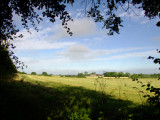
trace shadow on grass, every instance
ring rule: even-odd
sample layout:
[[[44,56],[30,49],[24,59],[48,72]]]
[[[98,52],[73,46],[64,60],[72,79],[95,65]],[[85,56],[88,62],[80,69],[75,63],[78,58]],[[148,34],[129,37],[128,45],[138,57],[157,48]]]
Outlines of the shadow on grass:
[[[140,119],[158,119],[156,111],[153,109],[154,111],[147,107],[138,106],[134,108],[130,106],[136,106],[132,102],[128,101],[124,101],[115,99],[108,95],[104,95],[98,92],[91,90],[85,89],[82,87],[75,87],[60,85],[56,85],[58,86],[52,88],[50,87],[45,87],[39,84],[33,84],[26,82],[11,81],[13,82],[6,82],[0,83],[0,119],[3,120],[45,120],[45,119],[52,120],[63,120],[67,119],[78,120],[103,120],[103,119],[107,120],[111,120]]]

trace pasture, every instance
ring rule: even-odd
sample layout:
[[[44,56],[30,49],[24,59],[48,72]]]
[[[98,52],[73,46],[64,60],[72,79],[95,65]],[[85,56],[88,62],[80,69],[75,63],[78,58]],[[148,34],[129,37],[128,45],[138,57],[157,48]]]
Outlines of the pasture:
[[[86,89],[95,90],[99,92],[103,92],[105,94],[110,95],[117,99],[128,100],[133,102],[134,103],[138,104],[142,104],[147,100],[142,96],[145,95],[146,93],[149,94],[146,90],[145,91],[146,87],[141,87],[142,84],[135,82],[137,81],[132,81],[132,79],[131,78],[125,79],[127,78],[114,78],[116,79],[110,78],[112,79],[106,78],[77,78],[69,77],[51,76],[32,75],[22,75],[25,79],[25,80],[33,83],[34,82],[41,84],[40,83],[47,87],[55,87],[55,83],[58,83],[58,85],[67,85],[77,87],[82,87]],[[138,79],[144,84],[150,83],[155,87],[159,87],[160,85],[160,81],[156,78],[140,78],[142,79]],[[143,93],[139,91],[143,91],[145,93]]]
[[[0,82],[0,106],[0,113],[1,119],[8,120],[12,119],[21,120],[31,120],[35,119],[40,120],[107,120],[126,120],[133,119],[131,120],[152,119],[159,119],[159,110],[156,108],[145,104],[145,100],[140,90],[145,90],[145,88],[142,88],[140,84],[138,84],[130,79],[124,79],[90,78],[75,78],[55,76],[29,75],[25,74],[20,74],[15,78],[17,79],[6,82]],[[141,79],[145,84],[149,82],[155,86],[159,86],[160,84],[157,79]],[[137,86],[137,89],[132,88]]]

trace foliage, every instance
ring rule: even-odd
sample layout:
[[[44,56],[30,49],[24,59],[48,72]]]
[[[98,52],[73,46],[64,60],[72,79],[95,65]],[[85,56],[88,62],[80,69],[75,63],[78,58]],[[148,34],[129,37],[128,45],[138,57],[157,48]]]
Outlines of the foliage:
[[[146,90],[154,94],[153,96],[149,95],[150,94],[144,95],[144,97],[148,97],[148,102],[157,107],[158,108],[160,108],[160,88],[156,88],[156,87],[150,85],[152,84],[148,83],[147,86]]]
[[[118,77],[124,77],[125,76],[123,72],[118,72]]]
[[[158,108],[159,108],[160,111],[160,88],[156,88],[156,87],[150,85],[152,84],[148,83],[147,86],[146,90],[152,92],[150,93],[154,93],[154,95],[153,96],[147,95],[148,99],[149,102],[154,105]],[[159,64],[160,66],[160,58],[157,58],[149,56],[148,59],[152,59],[155,64]],[[157,50],[158,53],[160,53],[160,50]],[[160,77],[157,79],[160,80]]]
[[[106,77],[129,77],[130,75],[130,73],[126,72],[128,73],[118,72],[119,73],[115,72],[105,72],[104,75]]]
[[[126,74],[125,72],[125,77],[130,77],[131,74],[128,72]]]
[[[24,74],[28,74],[24,72],[19,72],[17,73]]]
[[[66,6],[63,4],[68,3],[72,4],[73,2],[73,0],[67,0],[67,2],[62,0],[47,0],[49,1],[43,0],[38,1],[36,0],[1,0],[0,3],[0,50],[1,48],[5,49],[3,51],[9,50],[9,48],[10,48],[14,49],[15,47],[11,41],[16,39],[18,37],[22,38],[23,37],[22,33],[21,35],[17,35],[17,33],[19,30],[14,24],[13,18],[13,14],[18,15],[21,19],[20,25],[21,24],[29,33],[29,28],[32,26],[38,31],[36,24],[37,23],[39,24],[43,19],[39,16],[47,17],[49,18],[51,22],[55,22],[56,18],[58,18],[59,17],[62,22],[62,25],[67,29],[67,33],[71,35],[72,35],[72,31],[71,33],[70,30],[67,26],[67,22],[72,20],[70,16],[66,10],[65,9]],[[18,65],[17,67],[21,67],[23,69],[25,65],[23,65],[25,64],[17,59],[19,58],[15,56],[13,50],[10,51],[11,54],[7,56],[15,60],[15,64],[19,64]],[[6,66],[4,67],[8,68],[11,67],[5,62]],[[39,11],[42,11],[41,15],[40,13],[39,15]],[[0,56],[1,58],[5,56]],[[12,69],[14,66],[13,64]]]
[[[66,78],[67,77],[77,77],[77,75],[65,75]],[[64,77],[63,75],[61,75],[59,76]]]
[[[15,73],[17,73],[17,70],[12,60],[9,56],[10,55],[8,50],[6,48],[5,50],[3,46],[0,46],[0,81],[3,80],[7,79],[6,80],[10,79],[11,76]]]
[[[27,1],[19,0],[1,0],[0,5],[0,19],[1,17],[0,26],[0,38],[1,42],[7,42],[8,40],[12,40],[17,36],[15,36],[18,31],[19,31],[14,24],[13,19],[13,12],[17,15],[21,17],[22,26],[28,30],[29,32],[29,23],[37,30],[36,24],[35,21],[38,23],[43,20],[39,13],[38,13],[41,9],[43,17],[47,17],[49,18],[51,22],[55,22],[55,18],[59,16],[60,20],[62,21],[62,25],[66,28],[66,23],[71,20],[72,20],[69,15],[65,8],[66,7],[63,2],[65,2],[66,1],[54,0],[56,1],[48,0],[49,1],[43,0],[39,1],[35,0],[25,0]],[[73,3],[73,1],[71,0],[67,0],[71,3]],[[69,32],[69,28],[68,30],[69,34],[73,34]],[[39,10],[38,12],[36,11]]]
[[[138,78],[159,78],[160,77],[160,73],[155,74],[157,73],[151,74],[143,74],[141,73],[136,75],[138,75]]]
[[[35,75],[36,75],[36,72],[33,72],[30,74]]]
[[[82,77],[80,78],[85,77],[85,74],[83,73],[78,73],[77,77]]]
[[[81,110],[75,111],[69,115],[69,119],[72,120],[91,120],[89,117],[89,112],[84,108],[79,109]]]
[[[84,74],[86,76],[88,76],[89,75],[87,71],[85,71]]]
[[[159,0],[150,1],[148,0],[107,0],[107,2],[105,2],[101,0],[97,0],[96,2],[93,0],[92,2],[92,6],[88,12],[88,16],[94,18],[95,22],[100,22],[104,23],[103,29],[104,28],[109,29],[109,31],[108,35],[112,35],[115,33],[113,32],[119,33],[119,27],[120,27],[124,26],[121,24],[122,22],[121,18],[116,14],[116,10],[117,11],[119,7],[123,7],[122,8],[125,12],[130,11],[134,12],[133,11],[133,9],[129,6],[134,6],[134,7],[139,9],[143,9],[145,13],[145,16],[151,19],[153,19],[157,16],[159,15],[160,8],[160,4]],[[106,6],[107,10],[103,16],[101,10],[102,6]],[[160,20],[157,24],[157,26],[160,26]],[[125,4],[127,7],[126,9],[124,6]],[[88,5],[87,3],[86,7]],[[86,1],[88,0],[84,0]]]
[[[105,72],[104,75],[106,77],[118,77],[118,76],[117,72]]]
[[[137,76],[132,78],[133,81],[138,81],[136,82],[141,84],[141,87],[146,87],[146,91],[148,91],[153,94],[149,94],[147,93],[142,97],[147,98],[147,102],[152,106],[153,106],[155,110],[156,108],[159,115],[160,109],[160,88],[158,87],[156,87],[152,85],[151,84],[149,81],[147,84],[144,84],[142,81],[138,80],[138,76],[136,75]],[[148,59],[152,59],[155,64],[160,64],[160,58],[157,58],[149,56]],[[160,50],[157,50],[158,53],[160,53]],[[143,93],[145,92],[143,91],[139,91]],[[159,77],[158,80],[160,79]]]
[[[133,81],[138,80],[138,75],[137,74],[133,74],[131,77]]]
[[[47,76],[48,75],[47,72],[42,72],[42,75]]]
[[[96,72],[91,72],[90,75],[96,75]]]

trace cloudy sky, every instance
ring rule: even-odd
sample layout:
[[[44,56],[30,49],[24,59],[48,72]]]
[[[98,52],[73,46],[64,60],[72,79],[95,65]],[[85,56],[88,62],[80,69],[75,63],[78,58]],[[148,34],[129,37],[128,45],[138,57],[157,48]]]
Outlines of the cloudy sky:
[[[156,27],[156,23],[159,18],[153,19],[155,20],[150,20],[144,16],[144,10],[133,10],[136,12],[131,12],[131,11],[127,13],[122,10],[117,11],[117,14],[123,19],[123,23],[122,23],[124,27],[120,29],[120,34],[114,34],[114,36],[107,36],[107,29],[102,29],[102,24],[98,23],[95,23],[93,19],[86,17],[83,7],[79,5],[74,5],[77,7],[73,7],[69,6],[67,9],[74,20],[75,21],[67,23],[73,33],[73,36],[69,36],[66,31],[61,25],[61,23],[58,19],[53,25],[46,17],[38,26],[39,32],[36,32],[32,27],[30,30],[32,34],[28,33],[25,29],[21,28],[19,34],[21,33],[25,36],[21,39],[17,39],[13,42],[16,46],[15,55],[19,57],[19,60],[24,62],[29,68],[24,69],[25,72],[30,73],[34,71],[38,73],[45,71],[51,74],[76,74],[79,72],[85,72],[83,71],[102,73],[105,71],[109,71],[137,73],[159,73],[158,65],[153,64],[152,60],[147,59],[148,56],[160,56],[156,53],[156,49],[159,49],[160,45],[160,28]],[[15,24],[19,27],[20,19],[18,16],[14,15],[14,20]],[[103,12],[107,11],[104,7]]]

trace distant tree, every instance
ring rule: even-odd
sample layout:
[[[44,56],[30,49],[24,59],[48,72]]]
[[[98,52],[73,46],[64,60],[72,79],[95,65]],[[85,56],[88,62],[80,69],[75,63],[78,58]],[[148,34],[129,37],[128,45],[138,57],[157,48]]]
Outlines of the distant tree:
[[[118,76],[117,72],[112,72],[111,75],[113,77],[118,77]]]
[[[36,72],[31,72],[32,75],[36,75]]]
[[[82,73],[78,73],[77,77],[84,77],[86,76]]]
[[[91,75],[96,75],[96,72],[92,72],[92,73],[89,74]]]
[[[117,72],[105,72],[104,75],[106,77],[118,77],[118,76]]]
[[[23,71],[24,72],[18,72],[21,74],[27,74],[27,73]]]
[[[143,78],[145,76],[141,73],[139,74],[138,75],[139,78]]]
[[[151,77],[158,78],[160,78],[160,74],[152,74]]]
[[[131,74],[127,72],[126,74],[125,72],[125,77],[129,77],[130,75]]]
[[[132,80],[137,80],[138,79],[138,75],[136,74],[132,74],[134,75],[131,75]]]
[[[88,72],[86,70],[84,73],[85,76],[88,76]]]
[[[48,75],[47,72],[42,72],[42,75],[47,76]]]
[[[123,72],[118,72],[118,77],[124,77],[125,76]]]
[[[103,73],[104,77],[108,77],[108,72],[104,72],[106,73]]]

